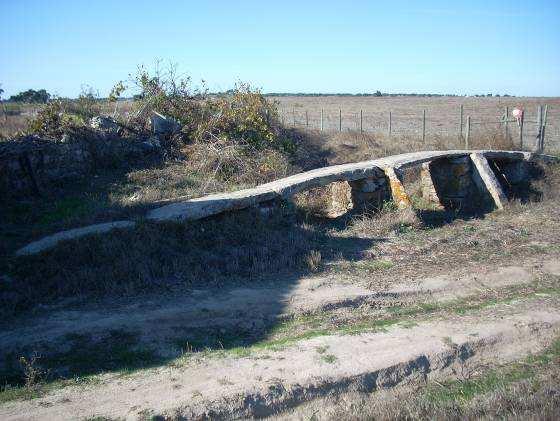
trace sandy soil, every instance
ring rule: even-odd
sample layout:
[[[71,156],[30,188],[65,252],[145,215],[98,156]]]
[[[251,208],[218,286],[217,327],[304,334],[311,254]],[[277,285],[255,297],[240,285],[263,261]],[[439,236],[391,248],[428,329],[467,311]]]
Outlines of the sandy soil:
[[[384,290],[369,289],[358,282],[349,283],[334,277],[313,277],[303,279],[289,291],[281,286],[252,289],[236,288],[226,291],[195,291],[189,296],[122,307],[117,309],[101,308],[78,311],[54,310],[1,333],[0,347],[40,348],[42,343],[58,349],[71,334],[87,333],[95,335],[113,329],[140,331],[143,344],[157,345],[161,353],[176,354],[172,363],[126,375],[102,374],[90,385],[64,387],[37,399],[9,402],[0,407],[0,418],[8,420],[73,419],[96,416],[136,419],[150,414],[193,419],[224,416],[228,418],[271,415],[331,393],[367,392],[446,375],[458,365],[508,361],[541,349],[558,333],[560,326],[560,301],[546,295],[518,301],[515,306],[502,304],[458,316],[420,320],[412,325],[397,324],[382,332],[366,332],[350,335],[332,334],[299,341],[281,348],[256,350],[247,356],[224,354],[217,358],[210,355],[184,360],[172,345],[178,327],[225,326],[244,324],[269,316],[279,319],[319,311],[349,312],[367,306],[382,312],[391,303],[397,302],[406,307],[419,303],[449,300],[534,282],[541,276],[556,276],[560,270],[557,259],[530,259],[516,266],[482,267],[475,273],[465,274],[459,271],[397,283]],[[284,297],[281,301],[274,299],[279,293]]]

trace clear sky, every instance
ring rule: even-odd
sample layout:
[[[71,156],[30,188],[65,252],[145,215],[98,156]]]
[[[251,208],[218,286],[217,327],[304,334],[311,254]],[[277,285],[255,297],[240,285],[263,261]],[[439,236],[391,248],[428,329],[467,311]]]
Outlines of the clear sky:
[[[157,59],[172,62],[195,80],[205,78],[211,90],[227,90],[238,80],[249,82],[265,92],[401,92],[474,94],[491,93],[537,96],[560,96],[560,0],[380,1],[290,1],[254,1],[88,0],[0,0],[0,83],[8,96],[28,88],[41,89],[63,96],[76,96],[84,84],[92,86],[104,97],[115,81],[127,79],[140,63],[151,67]]]

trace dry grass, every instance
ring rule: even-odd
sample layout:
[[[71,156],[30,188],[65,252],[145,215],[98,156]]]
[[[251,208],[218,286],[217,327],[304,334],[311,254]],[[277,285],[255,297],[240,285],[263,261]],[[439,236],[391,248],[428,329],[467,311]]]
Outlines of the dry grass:
[[[423,142],[413,137],[405,136],[397,136],[389,137],[383,134],[361,134],[357,132],[327,133],[314,132],[314,136],[318,136],[323,140],[324,148],[330,152],[327,157],[329,164],[337,164],[355,162],[415,151],[432,150],[464,149],[464,143],[455,137],[430,136]],[[470,144],[470,149],[482,149],[515,150],[516,146],[511,138],[506,138],[500,133],[496,131],[490,131],[482,135],[472,138]]]
[[[396,209],[391,204],[387,204],[380,212],[370,213],[356,217],[348,229],[349,235],[364,236],[369,238],[382,237],[394,234],[403,233],[411,230],[418,229],[423,227],[423,223],[414,210],[409,208],[405,209]]]
[[[335,96],[309,97],[286,96],[269,98],[278,102],[280,112],[286,125],[292,126],[294,121],[293,114],[296,114],[296,127],[305,127],[305,111],[307,111],[310,129],[319,129],[321,108],[324,110],[324,130],[335,134],[339,128],[339,110],[342,110],[342,132],[355,131],[359,130],[359,112],[363,109],[363,127],[366,132],[376,135],[388,133],[388,115],[391,110],[393,118],[392,131],[396,138],[406,138],[416,141],[421,140],[422,121],[422,110],[426,110],[426,128],[427,138],[439,137],[446,140],[457,139],[459,132],[459,108],[462,103],[464,107],[464,123],[467,116],[471,116],[473,122],[481,122],[498,121],[503,114],[506,106],[510,109],[521,106],[526,110],[526,121],[536,121],[536,109],[538,105],[549,104],[549,110],[547,130],[548,152],[560,151],[560,98],[508,98],[440,97],[436,98],[420,97],[369,97]],[[488,132],[503,132],[501,125],[494,123],[472,125],[472,137],[484,136]],[[527,141],[526,145],[532,146],[537,132],[537,124],[526,122],[524,132]],[[517,144],[518,130],[515,124],[509,123],[510,132]]]
[[[414,137],[389,138],[383,135],[361,134],[355,132],[329,133],[313,131],[286,130],[279,135],[294,140],[297,147],[292,154],[272,149],[257,151],[239,144],[216,148],[215,144],[196,143],[184,146],[182,159],[142,163],[134,168],[129,162],[118,168],[103,170],[84,180],[61,186],[57,190],[23,200],[3,201],[0,205],[0,227],[3,237],[0,247],[0,274],[7,274],[15,281],[7,286],[1,283],[0,296],[4,305],[2,314],[8,316],[33,308],[40,302],[54,302],[66,297],[89,297],[126,296],[160,289],[189,288],[194,284],[214,285],[231,280],[249,280],[286,271],[317,271],[342,251],[350,260],[364,252],[376,238],[433,226],[435,221],[418,212],[400,211],[387,207],[379,213],[358,217],[352,223],[347,216],[328,222],[312,218],[318,215],[339,216],[350,208],[348,183],[337,183],[297,195],[295,202],[302,209],[294,211],[292,204],[285,204],[279,214],[268,220],[252,210],[230,215],[224,215],[194,224],[158,226],[143,223],[139,229],[67,243],[43,255],[24,259],[13,259],[13,252],[19,247],[42,236],[73,227],[125,218],[140,218],[148,208],[156,206],[163,200],[180,197],[191,198],[218,191],[226,191],[259,184],[305,170],[332,164],[358,161],[417,150],[462,147],[456,138],[428,137],[424,144]],[[473,138],[473,147],[500,149],[512,149],[515,145],[496,131],[483,137]],[[448,221],[451,216],[436,214],[435,222]]]
[[[72,296],[79,301],[88,297],[119,297],[196,287],[211,287],[227,283],[254,282],[260,279],[281,274],[296,276],[321,269],[339,270],[332,262],[341,262],[340,270],[344,270],[346,262],[372,258],[400,263],[390,270],[419,273],[444,263],[464,264],[481,259],[497,259],[505,256],[527,255],[532,249],[523,245],[529,240],[527,236],[519,236],[519,232],[529,232],[546,246],[558,232],[554,220],[557,211],[559,171],[556,167],[538,187],[543,191],[542,202],[533,205],[515,204],[495,217],[489,217],[477,223],[481,230],[463,230],[464,223],[454,223],[457,214],[445,211],[437,212],[423,209],[397,210],[389,204],[379,212],[354,217],[350,214],[333,220],[317,219],[287,203],[271,215],[263,216],[256,210],[241,211],[191,223],[162,225],[143,223],[139,228],[65,243],[41,255],[7,260],[7,272],[14,280],[3,288],[2,314],[6,317],[31,309],[39,303],[48,303]],[[382,247],[387,237],[400,238],[391,248]]]
[[[314,411],[314,419],[391,420],[476,420],[480,419],[549,420],[557,419],[560,408],[560,341],[556,340],[551,347],[539,354],[528,358],[498,367],[484,367],[478,370],[477,374],[468,378],[460,377],[442,382],[429,382],[416,388],[409,387],[387,392],[380,392],[367,396],[362,395],[323,404],[319,410]]]
[[[37,107],[36,105],[28,104],[15,104],[2,103],[0,106],[0,140],[4,140],[14,136],[19,132],[23,131],[27,128],[29,120],[30,120],[36,111]]]
[[[8,316],[33,307],[37,304],[53,302],[64,297],[73,297],[77,299],[88,297],[119,297],[138,294],[195,287],[213,287],[228,282],[250,282],[261,276],[297,271],[306,266],[306,258],[318,243],[324,242],[325,234],[307,226],[293,214],[277,214],[269,218],[261,218],[258,212],[246,211],[194,223],[162,225],[144,224],[137,228],[65,243],[41,255],[16,260],[9,263],[9,272],[14,281],[6,286],[2,298],[2,315]]]

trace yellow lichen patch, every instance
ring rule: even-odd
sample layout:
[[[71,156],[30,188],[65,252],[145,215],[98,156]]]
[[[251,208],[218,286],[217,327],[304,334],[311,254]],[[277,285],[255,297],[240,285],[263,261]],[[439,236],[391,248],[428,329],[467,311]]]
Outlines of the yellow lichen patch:
[[[385,172],[389,180],[393,200],[399,209],[403,209],[411,206],[411,201],[409,197],[405,191],[404,187],[395,172],[393,168],[386,168]]]

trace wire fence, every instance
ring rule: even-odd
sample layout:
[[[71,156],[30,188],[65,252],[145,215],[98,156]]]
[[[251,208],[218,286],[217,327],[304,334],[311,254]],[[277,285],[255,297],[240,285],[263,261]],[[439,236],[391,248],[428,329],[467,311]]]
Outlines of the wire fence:
[[[417,111],[375,112],[368,110],[346,111],[341,108],[337,110],[283,108],[279,110],[280,119],[285,126],[303,129],[331,132],[340,132],[347,131],[378,134],[394,137],[416,137],[424,142],[428,136],[456,136],[463,140],[467,149],[469,145],[469,141],[476,137],[490,133],[501,133],[504,137],[509,138],[523,150],[556,152],[560,150],[560,112],[547,105],[539,105],[534,110],[526,111],[520,119],[512,118],[510,107],[505,107],[502,114],[497,116],[481,116],[479,112],[469,116],[462,106],[458,107],[455,119],[450,119],[448,113],[445,117],[438,113],[432,113],[427,109]]]

